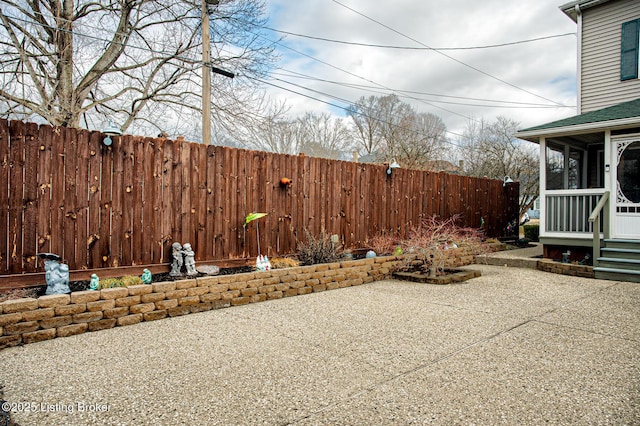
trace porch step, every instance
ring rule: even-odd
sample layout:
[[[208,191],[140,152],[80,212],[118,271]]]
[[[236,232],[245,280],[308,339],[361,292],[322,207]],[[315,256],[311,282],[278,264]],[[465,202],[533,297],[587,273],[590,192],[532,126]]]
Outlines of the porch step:
[[[598,257],[599,267],[608,268],[629,270],[633,270],[640,271],[640,260],[636,259],[632,259],[609,257]]]
[[[604,239],[604,247],[609,248],[614,248],[632,250],[636,250],[640,251],[640,240],[636,240],[614,239]]]
[[[594,267],[595,278],[602,279],[618,281],[633,282],[640,283],[640,271],[637,271],[625,269],[620,269],[601,267]]]
[[[629,249],[617,248],[612,248],[606,247],[601,249],[601,256],[608,258],[629,259],[640,260],[640,250]]]
[[[598,259],[598,267],[593,268],[596,279],[603,279],[633,282],[640,282],[640,240],[627,240],[605,239],[604,246],[601,250],[601,255]]]

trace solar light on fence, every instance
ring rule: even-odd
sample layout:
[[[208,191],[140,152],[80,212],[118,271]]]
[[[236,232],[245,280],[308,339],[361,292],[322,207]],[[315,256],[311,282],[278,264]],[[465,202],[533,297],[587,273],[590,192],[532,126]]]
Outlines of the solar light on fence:
[[[388,166],[387,173],[389,175],[393,174],[392,173],[392,169],[400,168],[400,166],[394,158],[392,158]]]
[[[116,127],[113,121],[109,120],[107,127],[102,131],[106,136],[103,140],[103,144],[106,146],[111,146],[113,142],[111,136],[118,136],[122,135],[122,132],[120,128]]]
[[[509,176],[505,176],[503,180],[503,187],[507,187],[505,186],[509,183],[513,183],[514,182]]]

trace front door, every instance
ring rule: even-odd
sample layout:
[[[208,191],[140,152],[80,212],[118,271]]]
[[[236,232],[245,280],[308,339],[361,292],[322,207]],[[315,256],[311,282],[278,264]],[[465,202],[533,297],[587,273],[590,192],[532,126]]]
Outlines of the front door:
[[[640,239],[640,137],[635,137],[615,140],[613,144],[615,165],[612,169],[612,178],[616,189],[614,201],[614,215],[611,232],[614,237],[624,239]]]

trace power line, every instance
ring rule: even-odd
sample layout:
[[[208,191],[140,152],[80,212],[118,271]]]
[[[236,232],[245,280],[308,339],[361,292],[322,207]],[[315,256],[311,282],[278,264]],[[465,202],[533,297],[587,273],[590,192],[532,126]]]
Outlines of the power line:
[[[433,96],[456,99],[507,104],[512,105],[485,105],[429,99],[430,102],[454,104],[455,105],[502,108],[524,109],[531,108],[560,108],[555,105],[510,101],[466,97],[429,93],[427,92],[413,91],[398,89],[391,89],[395,92],[400,93],[406,93],[420,95]],[[388,93],[377,91],[375,86],[362,85],[353,83],[335,81],[311,76],[291,70],[280,68],[281,70],[291,74],[272,72],[273,75],[310,80],[337,85],[343,87],[373,91],[377,93]],[[398,95],[401,97],[408,97],[405,95]],[[572,108],[576,106],[567,106],[567,108]]]
[[[83,37],[107,43],[114,43],[152,53],[160,55],[167,55],[179,60],[190,62],[198,62],[191,58],[183,57],[162,51],[154,50],[148,47],[142,47],[133,45],[129,43],[121,43],[95,36],[61,28],[35,21],[30,21],[22,18],[11,16],[7,16],[8,18],[23,22],[74,34],[76,36]],[[397,90],[390,88],[360,76],[316,58],[298,51],[287,46],[282,46],[297,53],[358,78],[364,80],[384,89],[393,92],[425,94],[420,92],[416,92]],[[342,109],[346,109],[344,107],[324,100],[273,84],[263,80],[244,75],[245,78],[275,87],[305,97]],[[308,88],[277,78],[275,80],[323,95],[348,104],[353,102],[324,92]],[[404,96],[462,117],[473,120],[471,117],[467,117],[463,115],[432,104],[422,99],[409,96]],[[281,44],[258,34],[252,33],[263,38],[272,43]],[[445,129],[445,132],[457,136],[464,137],[457,133]],[[354,87],[372,88],[371,86],[359,85],[353,84]],[[460,147],[448,141],[444,141],[454,146]],[[336,84],[342,83],[324,80]],[[509,101],[491,101],[494,102],[511,102]],[[370,117],[382,122],[385,122],[374,117]],[[342,85],[349,87],[350,85],[346,83]],[[392,123],[385,123],[399,127]],[[305,76],[307,78],[314,79],[313,77]],[[446,102],[433,100],[433,102]],[[418,132],[411,129],[405,129],[411,131]],[[366,116],[366,114],[358,113],[358,114]],[[453,95],[448,97],[456,98]],[[449,96],[447,95],[438,95],[441,96]],[[316,79],[322,81],[322,79]]]
[[[284,48],[292,51],[300,55],[308,58],[337,70],[345,73],[362,80],[366,81],[391,92],[394,93],[394,89],[371,80],[334,65],[293,48],[285,45],[278,41],[274,41],[259,33],[254,33],[253,34],[258,37],[262,38],[272,43],[277,44]],[[475,119],[437,105],[434,105],[422,99],[408,96],[410,98],[418,101],[430,106],[464,118],[469,120],[476,121]],[[233,18],[230,20],[238,20]]]
[[[129,43],[119,43],[100,37],[82,33],[75,30],[74,31],[61,28],[35,21],[30,21],[19,17],[7,16],[11,19],[52,29],[63,32],[67,32],[79,37],[83,37],[106,43],[114,43],[152,53],[162,55],[170,55],[176,59],[188,61],[193,61],[193,59],[172,55],[169,53],[154,50],[148,47],[141,47],[133,45]],[[296,94],[341,109],[346,107],[330,102],[290,89],[256,78],[244,75],[245,78],[252,80]],[[319,91],[301,86],[281,79],[276,80],[322,95],[326,96],[345,103],[349,105],[352,101]],[[375,119],[380,122],[418,134],[423,134],[420,131],[403,127],[360,112],[354,112],[360,115]],[[370,80],[368,80],[335,66],[305,54],[302,54],[308,57],[347,73],[370,82],[384,88],[384,86]],[[462,147],[444,138],[442,142],[459,148]],[[463,135],[444,129],[445,133],[461,137]],[[463,117],[470,118],[442,108],[432,105],[433,106]],[[262,118],[266,118],[252,113],[255,117]],[[297,53],[303,53],[290,48]],[[386,88],[389,91],[394,89]],[[267,39],[268,41],[273,42],[272,40]]]
[[[426,47],[405,46],[389,45],[355,42],[325,38],[326,37],[321,37],[301,34],[272,28],[264,26],[265,29],[287,35],[303,38],[339,44],[359,46],[377,48],[403,50],[434,51],[478,50],[481,49],[486,49],[516,45],[544,40],[569,36],[576,36],[575,32],[546,36],[529,39],[490,45],[463,47]]]
[[[245,75],[245,77],[279,89],[305,97],[340,109],[345,109],[345,107],[328,101],[317,98],[313,96],[296,91],[261,79],[250,77]],[[371,116],[361,112],[353,111],[357,114],[368,118],[371,118],[382,123],[413,132],[414,133],[420,134],[421,132],[394,124],[376,117]],[[446,139],[444,139],[443,142],[456,147],[461,148],[463,147]],[[460,137],[465,137],[462,135],[445,129],[445,132]],[[337,98],[331,95],[325,94],[321,92],[315,91],[317,93],[341,100]],[[297,86],[309,90],[311,90],[301,86]],[[351,102],[345,101],[349,103]]]
[[[515,85],[477,68],[440,51],[434,50],[439,54],[458,63],[500,82],[514,88],[560,106],[566,106],[562,104]],[[364,14],[344,4],[337,0],[330,0],[335,3],[387,29],[412,41],[426,48],[430,48],[430,46],[391,27]]]

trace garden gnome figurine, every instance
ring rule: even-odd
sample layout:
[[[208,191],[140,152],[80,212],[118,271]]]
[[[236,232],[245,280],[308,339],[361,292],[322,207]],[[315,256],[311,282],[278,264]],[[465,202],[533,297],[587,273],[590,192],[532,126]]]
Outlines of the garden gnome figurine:
[[[71,293],[69,286],[69,270],[68,265],[59,262],[61,257],[52,253],[39,253],[38,256],[44,260],[45,276],[47,284],[46,295],[57,294],[66,294]]]
[[[141,279],[144,284],[151,284],[152,280],[152,276],[151,272],[147,269],[144,269],[142,274]]]
[[[170,276],[175,277],[183,275],[181,271],[183,263],[183,252],[182,247],[179,242],[172,243],[172,260],[171,267]]]
[[[90,285],[90,290],[98,290],[99,288],[99,278],[96,274],[92,274],[91,276]]]
[[[199,275],[196,269],[195,260],[195,253],[191,247],[190,243],[185,243],[183,247],[184,257],[184,261],[186,269],[186,274],[189,276]]]

